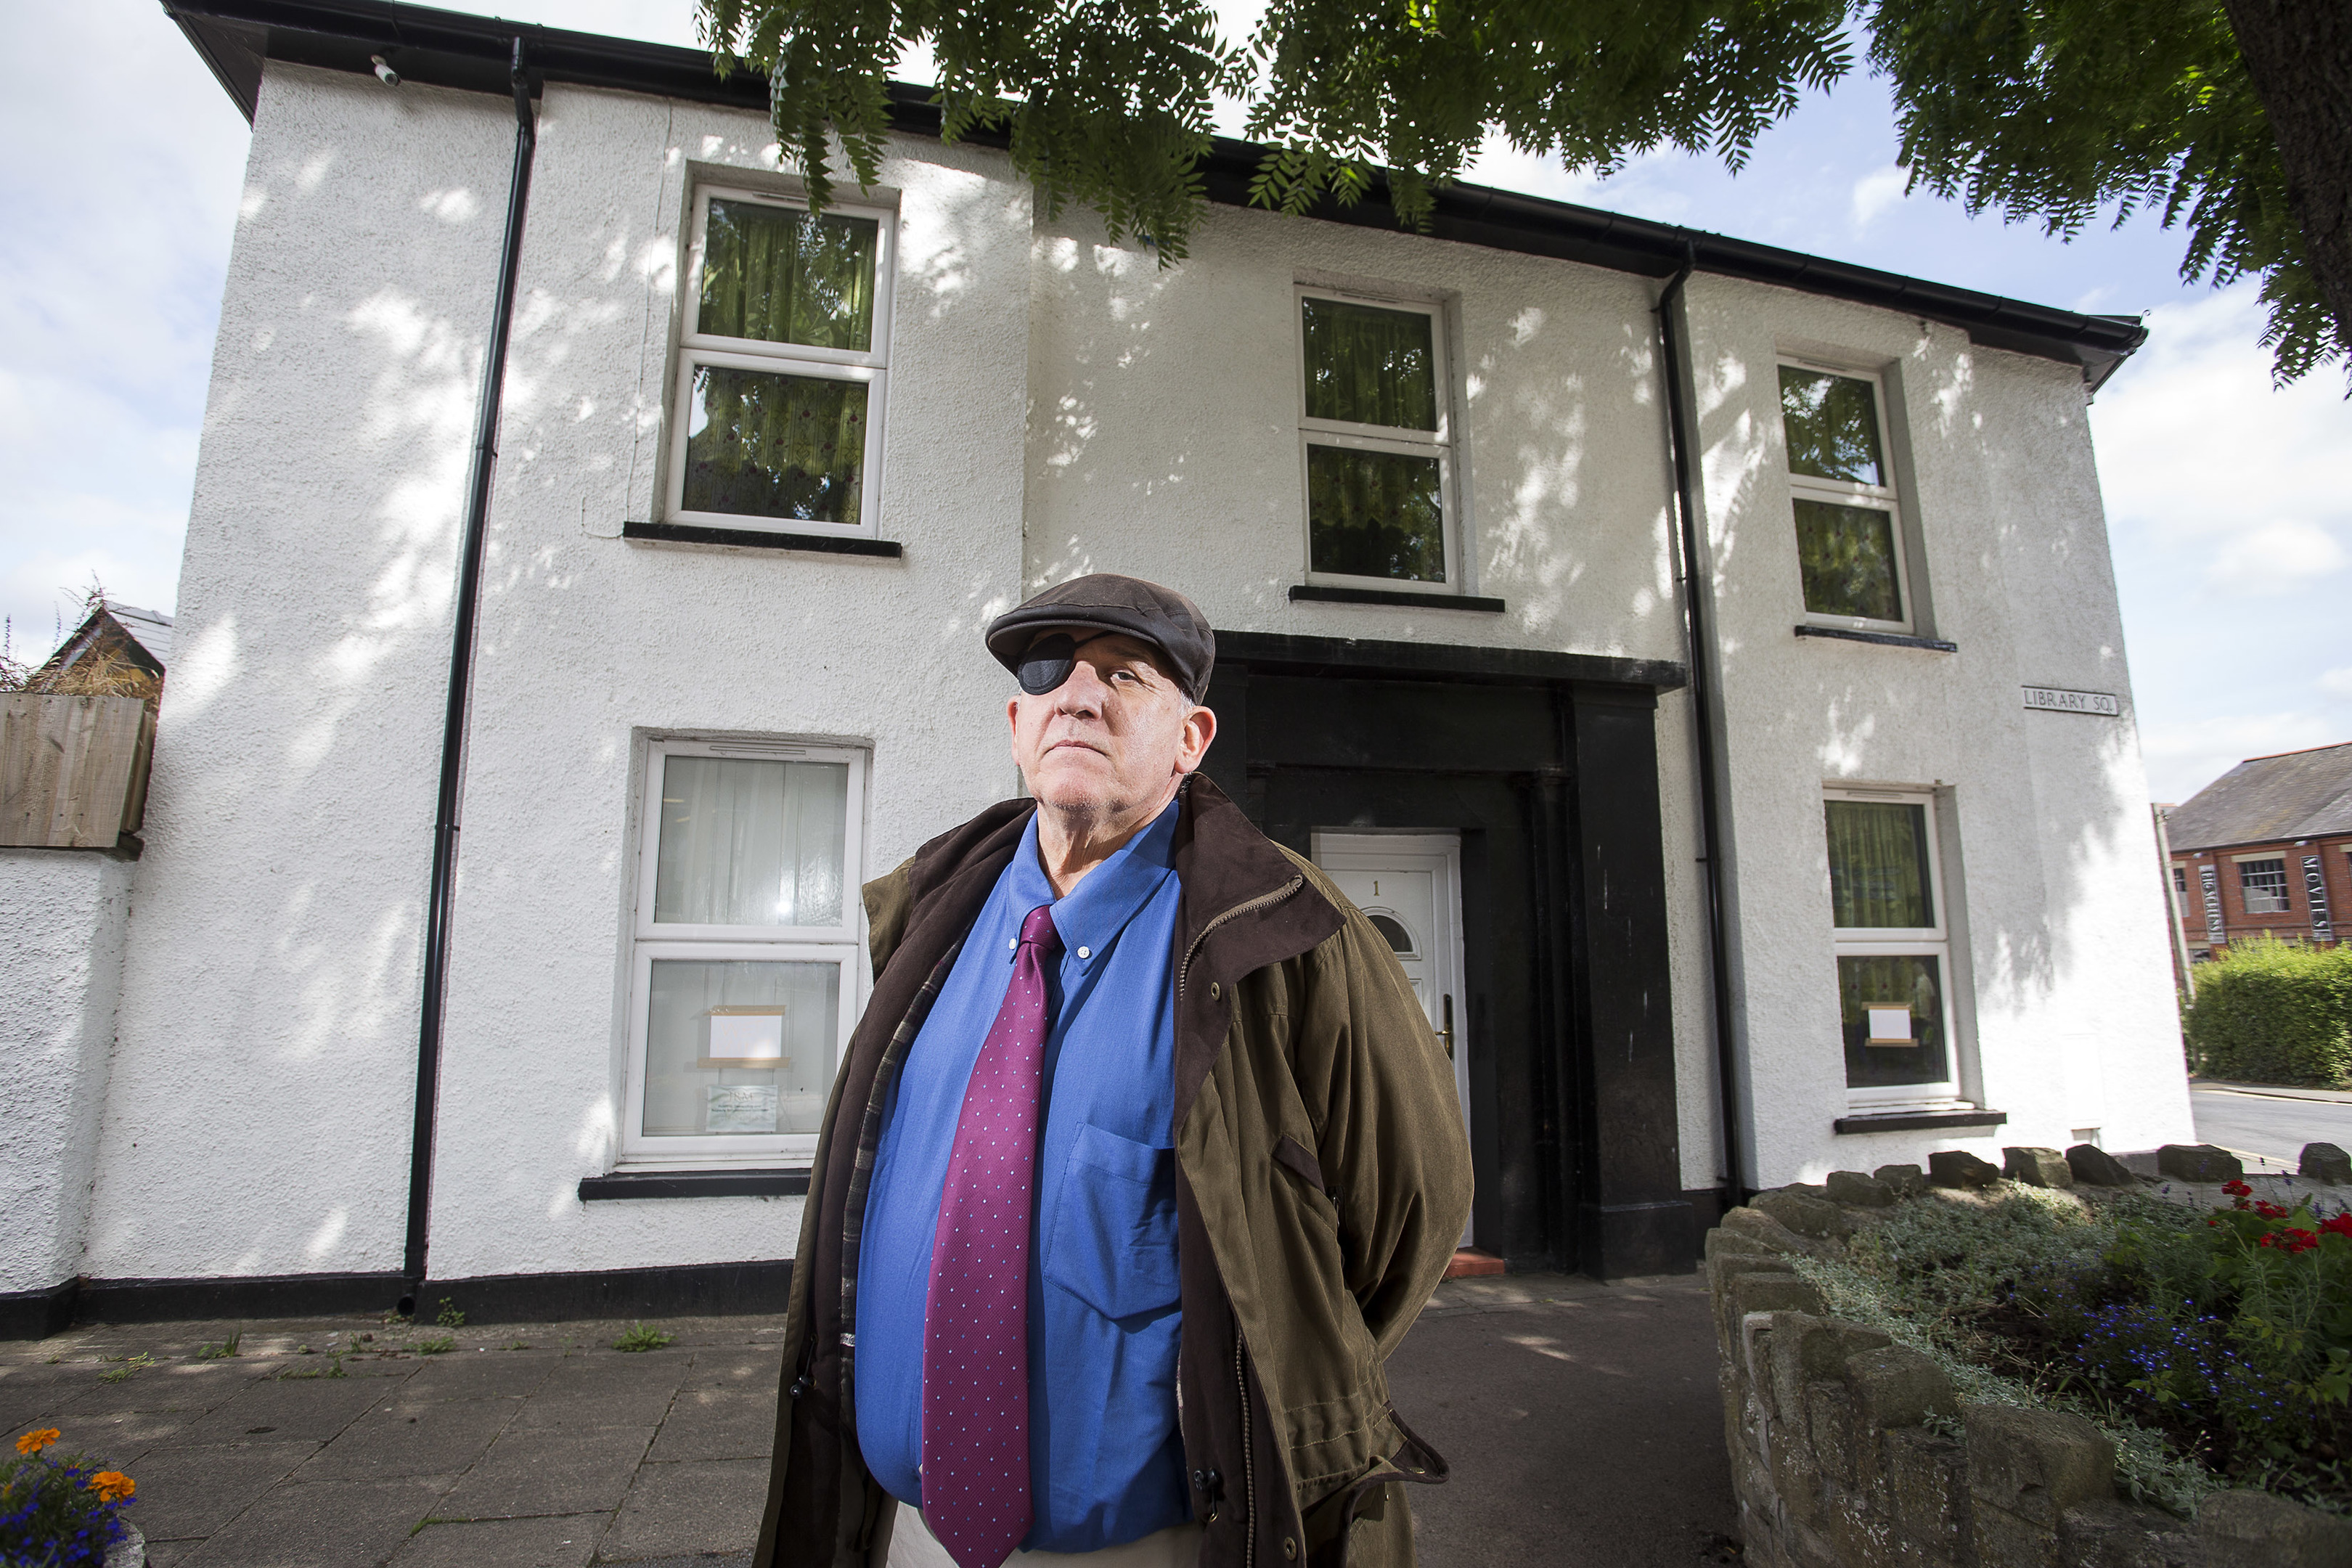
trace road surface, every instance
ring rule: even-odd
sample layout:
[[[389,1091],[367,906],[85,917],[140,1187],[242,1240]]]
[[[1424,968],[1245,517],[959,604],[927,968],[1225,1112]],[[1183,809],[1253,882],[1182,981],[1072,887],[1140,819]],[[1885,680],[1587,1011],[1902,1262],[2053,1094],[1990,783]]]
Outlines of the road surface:
[[[2192,1113],[2199,1140],[2236,1152],[2252,1173],[2258,1161],[2265,1167],[2294,1172],[2305,1142],[2326,1142],[2352,1151],[2352,1092],[2200,1083],[2191,1084]]]

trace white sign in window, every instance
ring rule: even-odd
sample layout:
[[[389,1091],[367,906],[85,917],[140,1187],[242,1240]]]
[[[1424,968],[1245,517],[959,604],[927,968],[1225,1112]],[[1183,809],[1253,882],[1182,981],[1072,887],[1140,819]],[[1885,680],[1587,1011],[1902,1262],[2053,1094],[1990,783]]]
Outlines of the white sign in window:
[[[648,747],[631,993],[631,1043],[622,1158],[625,1165],[717,1167],[802,1163],[813,1154],[825,1101],[855,1015],[861,972],[855,889],[860,859],[865,757],[859,751],[779,742],[656,741]]]
[[[894,214],[884,208],[835,205],[818,215],[789,198],[709,186],[696,195],[673,410],[667,512],[673,521],[754,530],[869,535],[878,531],[877,487],[887,372]]]

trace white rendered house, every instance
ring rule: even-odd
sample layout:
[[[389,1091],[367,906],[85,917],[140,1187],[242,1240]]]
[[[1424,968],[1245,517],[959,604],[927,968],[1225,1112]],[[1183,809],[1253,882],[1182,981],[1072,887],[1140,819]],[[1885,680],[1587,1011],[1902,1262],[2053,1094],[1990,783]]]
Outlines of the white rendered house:
[[[1398,230],[1385,208],[1289,219],[1242,205],[1252,150],[1222,144],[1192,257],[1171,268],[1078,210],[1048,221],[999,150],[940,142],[909,93],[877,187],[814,217],[776,163],[761,80],[718,81],[701,55],[394,5],[175,3],[170,7],[255,125],[216,354],[142,844],[129,881],[101,1110],[25,1154],[88,1169],[87,1205],[37,1238],[0,1228],[0,1298],[24,1332],[82,1306],[114,1317],[383,1305],[423,1289],[481,1314],[768,1306],[781,1299],[822,1100],[866,984],[856,887],[1017,784],[981,626],[1040,586],[1090,570],[1150,576],[1191,594],[1220,632],[1211,777],[1279,840],[1323,860],[1390,933],[1456,1059],[1480,1184],[1470,1241],[1518,1265],[1635,1274],[1686,1268],[1727,1192],[2010,1143],[2147,1148],[2189,1132],[2159,883],[2085,405],[2140,329],[1499,191],[1450,190],[1428,235]],[[453,878],[433,882],[453,638],[471,620]],[[509,331],[483,504],[469,495],[487,344]],[[12,900],[36,898],[68,851],[4,850]],[[517,193],[516,36],[534,146]],[[469,519],[483,540],[470,594],[460,564]]]

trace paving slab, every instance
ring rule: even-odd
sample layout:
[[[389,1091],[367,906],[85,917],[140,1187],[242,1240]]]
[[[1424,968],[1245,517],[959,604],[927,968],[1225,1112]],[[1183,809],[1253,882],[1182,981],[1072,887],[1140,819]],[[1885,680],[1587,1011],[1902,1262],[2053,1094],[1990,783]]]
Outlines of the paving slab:
[[[773,1389],[759,1393],[691,1388],[679,1391],[646,1458],[653,1462],[768,1458],[772,1451],[777,1418],[777,1401]]]
[[[683,1386],[689,1389],[721,1389],[772,1392],[779,1383],[782,1363],[782,1346],[761,1348],[709,1347],[697,1350]]]
[[[656,1426],[572,1426],[516,1424],[504,1431],[446,1500],[441,1517],[467,1520],[604,1511],[619,1506],[654,1437]]]
[[[364,1481],[334,1481],[277,1487],[183,1560],[189,1568],[378,1568],[404,1544],[423,1521],[435,1514],[436,1501],[457,1478],[443,1476]]]
[[[528,1396],[541,1389],[561,1352],[532,1351],[516,1352],[500,1351],[433,1357],[422,1363],[406,1382],[404,1392],[406,1397],[453,1400]]]
[[[132,1474],[138,1488],[131,1518],[150,1538],[162,1541],[207,1537],[221,1530],[289,1476],[318,1448],[315,1443],[257,1441],[227,1445],[159,1448],[149,1453]]]
[[[281,1441],[301,1438],[322,1444],[333,1438],[387,1393],[384,1380],[371,1376],[340,1379],[262,1379],[240,1388],[190,1426],[181,1440],[193,1445],[268,1436]]]
[[[586,1568],[611,1519],[608,1514],[579,1514],[564,1516],[429,1524],[405,1542],[390,1560],[393,1568]]]
[[[1444,1485],[1407,1487],[1422,1568],[1519,1568],[1537,1563],[1678,1568],[1736,1553],[1737,1519],[1724,1442],[1712,1324],[1704,1280],[1692,1277],[1608,1284],[1562,1276],[1511,1276],[1447,1283],[1389,1364],[1391,1394],[1402,1416],[1449,1461],[1453,1478]]]
[[[520,1411],[521,1399],[423,1400],[413,1398],[404,1385],[394,1397],[360,1414],[341,1433],[307,1461],[292,1479],[299,1482],[397,1478],[439,1474],[462,1475],[470,1470]]]
[[[645,1464],[640,1470],[599,1552],[600,1561],[617,1562],[653,1555],[747,1552],[755,1544],[766,1495],[769,1464],[765,1458]]]

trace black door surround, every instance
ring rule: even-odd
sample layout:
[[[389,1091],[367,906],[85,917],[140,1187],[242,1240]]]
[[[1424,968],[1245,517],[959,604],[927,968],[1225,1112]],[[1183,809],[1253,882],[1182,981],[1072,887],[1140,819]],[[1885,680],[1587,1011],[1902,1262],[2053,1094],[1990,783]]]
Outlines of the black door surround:
[[[1685,1271],[1695,1266],[1696,1226],[1681,1183],[1655,724],[1656,693],[1685,683],[1681,664],[1549,652],[1218,631],[1218,660],[1207,698],[1220,729],[1203,768],[1276,841],[1306,855],[1314,829],[1457,831],[1462,835],[1465,1005],[1456,1028],[1469,1060],[1478,1243],[1519,1268],[1570,1268],[1605,1277]]]

